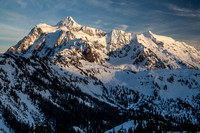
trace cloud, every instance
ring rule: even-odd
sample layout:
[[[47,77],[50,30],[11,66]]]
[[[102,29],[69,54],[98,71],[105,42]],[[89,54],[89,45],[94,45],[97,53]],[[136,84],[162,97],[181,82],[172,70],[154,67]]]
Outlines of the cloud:
[[[199,36],[195,37],[197,36],[195,36],[191,37],[191,38],[187,40],[182,40],[185,42],[190,45],[194,46],[196,49],[200,51],[200,37]]]
[[[102,8],[107,11],[110,12],[114,13],[112,12],[119,13],[125,15],[132,15],[136,13],[136,10],[133,8],[132,7],[137,5],[133,2],[124,2],[109,0],[85,0],[88,4],[98,7]],[[128,5],[130,6],[127,6]]]
[[[177,6],[171,4],[167,4],[167,7],[171,10],[175,12],[174,15],[180,16],[191,17],[196,17],[200,18],[200,10],[193,10],[185,8],[181,8]]]
[[[104,21],[103,25],[106,26],[110,24],[111,23],[105,22]]]
[[[120,2],[119,5],[124,6],[126,6],[128,4],[124,2]]]
[[[100,20],[95,21],[94,24],[98,25],[103,21],[99,19]]]
[[[7,51],[5,50],[7,50],[9,46],[5,45],[0,45],[0,53],[3,53]]]
[[[122,30],[124,31],[129,27],[127,25],[119,25],[115,28],[118,30]]]
[[[112,1],[110,0],[102,1],[104,0],[86,0],[87,2],[95,6],[103,8],[109,11],[111,10],[111,5]]]
[[[175,11],[182,12],[191,12],[191,10],[185,8],[181,8],[171,4],[168,4],[168,8],[169,8]]]
[[[18,37],[0,37],[0,40],[9,41],[19,41],[21,39]]]
[[[2,9],[0,9],[1,15],[0,14],[0,19],[5,20],[9,22],[17,22],[18,26],[20,23],[24,23],[21,25],[25,25],[23,24],[29,20],[30,19],[26,18],[28,17],[21,14],[14,12]]]
[[[27,4],[25,1],[21,0],[16,0],[16,3],[20,5],[22,7],[20,8],[24,8],[28,5]]]
[[[18,27],[2,23],[0,23],[0,30],[1,28],[0,33],[0,53],[2,53],[6,51],[11,45],[15,44],[20,40],[26,35],[27,35],[28,31],[29,30]]]
[[[13,26],[8,25],[6,24],[0,23],[0,30],[1,28],[0,33],[0,40],[15,41],[20,41],[18,40],[22,39],[22,37],[26,35],[28,31],[25,29],[20,28]]]

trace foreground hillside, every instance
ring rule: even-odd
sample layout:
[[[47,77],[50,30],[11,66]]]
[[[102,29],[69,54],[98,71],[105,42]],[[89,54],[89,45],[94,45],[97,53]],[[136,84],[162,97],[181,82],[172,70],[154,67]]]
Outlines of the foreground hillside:
[[[63,132],[107,132],[126,128],[126,131],[144,132],[159,131],[200,131],[200,61],[200,55],[199,51],[183,42],[179,42],[169,37],[157,35],[149,31],[141,35],[114,30],[108,33],[92,28],[77,24],[71,17],[68,17],[54,26],[44,24],[40,24],[33,28],[31,32],[14,46],[8,49],[6,53],[0,56],[0,126],[0,132],[26,132],[30,131]],[[121,126],[124,122],[125,127]]]
[[[199,90],[200,70],[161,70],[140,72],[126,71],[128,70],[113,69],[102,66],[98,68],[84,69],[76,67],[72,64],[65,64],[61,63],[57,60],[53,61],[45,58],[33,57],[29,59],[7,55],[1,56],[1,73],[0,82],[1,88],[0,92],[1,100],[1,119],[7,127],[17,130],[28,129],[27,126],[43,125],[52,127],[49,129],[59,131],[61,129],[72,130],[74,126],[80,128],[84,131],[93,131],[97,130],[101,132],[105,131],[112,127],[130,119],[137,120],[146,121],[146,124],[153,124],[157,121],[157,126],[151,127],[155,130],[158,126],[163,126],[160,130],[167,130],[166,125],[175,130],[184,128],[185,124],[189,126],[189,130],[193,129],[195,130],[199,129]],[[104,76],[100,75],[101,72]],[[90,122],[92,125],[88,125]]]

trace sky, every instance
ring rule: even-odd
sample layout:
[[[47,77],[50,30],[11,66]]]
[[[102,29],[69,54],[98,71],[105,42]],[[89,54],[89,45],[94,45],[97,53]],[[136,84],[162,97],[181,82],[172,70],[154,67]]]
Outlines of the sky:
[[[200,0],[0,0],[0,53],[5,52],[10,46],[14,45],[30,32],[33,27],[40,23],[45,23],[50,25],[54,25],[61,20],[65,19],[67,16],[71,16],[76,22],[82,25],[89,26],[95,28],[100,29],[106,32],[110,32],[113,29],[123,30],[127,32],[131,32],[139,34],[145,32],[149,30],[156,34],[162,35],[169,36],[179,41],[184,41],[189,44],[200,50]]]

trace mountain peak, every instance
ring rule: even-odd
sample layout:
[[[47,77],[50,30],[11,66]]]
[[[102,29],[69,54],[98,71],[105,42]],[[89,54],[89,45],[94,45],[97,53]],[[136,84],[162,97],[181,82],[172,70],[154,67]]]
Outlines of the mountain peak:
[[[149,30],[143,33],[143,34],[147,36],[149,36],[153,35],[152,31]]]
[[[121,32],[125,32],[126,31],[114,29],[110,32],[114,33],[112,32],[119,32],[117,33]]]
[[[155,36],[157,35],[153,33],[153,32],[149,30],[143,33],[144,36],[152,39],[153,37],[154,39],[158,37],[159,36]]]
[[[68,16],[65,20],[65,21],[70,22],[76,23],[72,17],[70,16]]]
[[[152,31],[148,30],[147,33],[152,34],[153,34]]]
[[[63,26],[72,27],[79,27],[80,25],[74,21],[74,19],[70,16],[69,15],[66,19],[62,20],[56,24],[59,26]]]

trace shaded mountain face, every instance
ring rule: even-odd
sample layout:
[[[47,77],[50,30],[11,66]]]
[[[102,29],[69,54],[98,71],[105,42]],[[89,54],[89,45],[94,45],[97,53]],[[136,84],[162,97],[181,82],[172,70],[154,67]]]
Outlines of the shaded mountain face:
[[[8,49],[6,53],[0,56],[0,126],[0,131],[10,132],[11,131],[23,131],[25,132],[33,130],[38,131],[44,130],[50,132],[103,132],[129,120],[134,120],[133,129],[139,131],[141,127],[146,131],[155,131],[159,130],[166,131],[170,129],[175,131],[180,130],[200,130],[200,70],[200,55],[199,51],[183,42],[179,42],[169,37],[157,35],[149,31],[142,34],[127,33],[123,31],[113,30],[109,33],[96,29],[77,24],[70,16],[53,26],[45,24],[40,24],[33,28],[30,33],[15,45]]]

